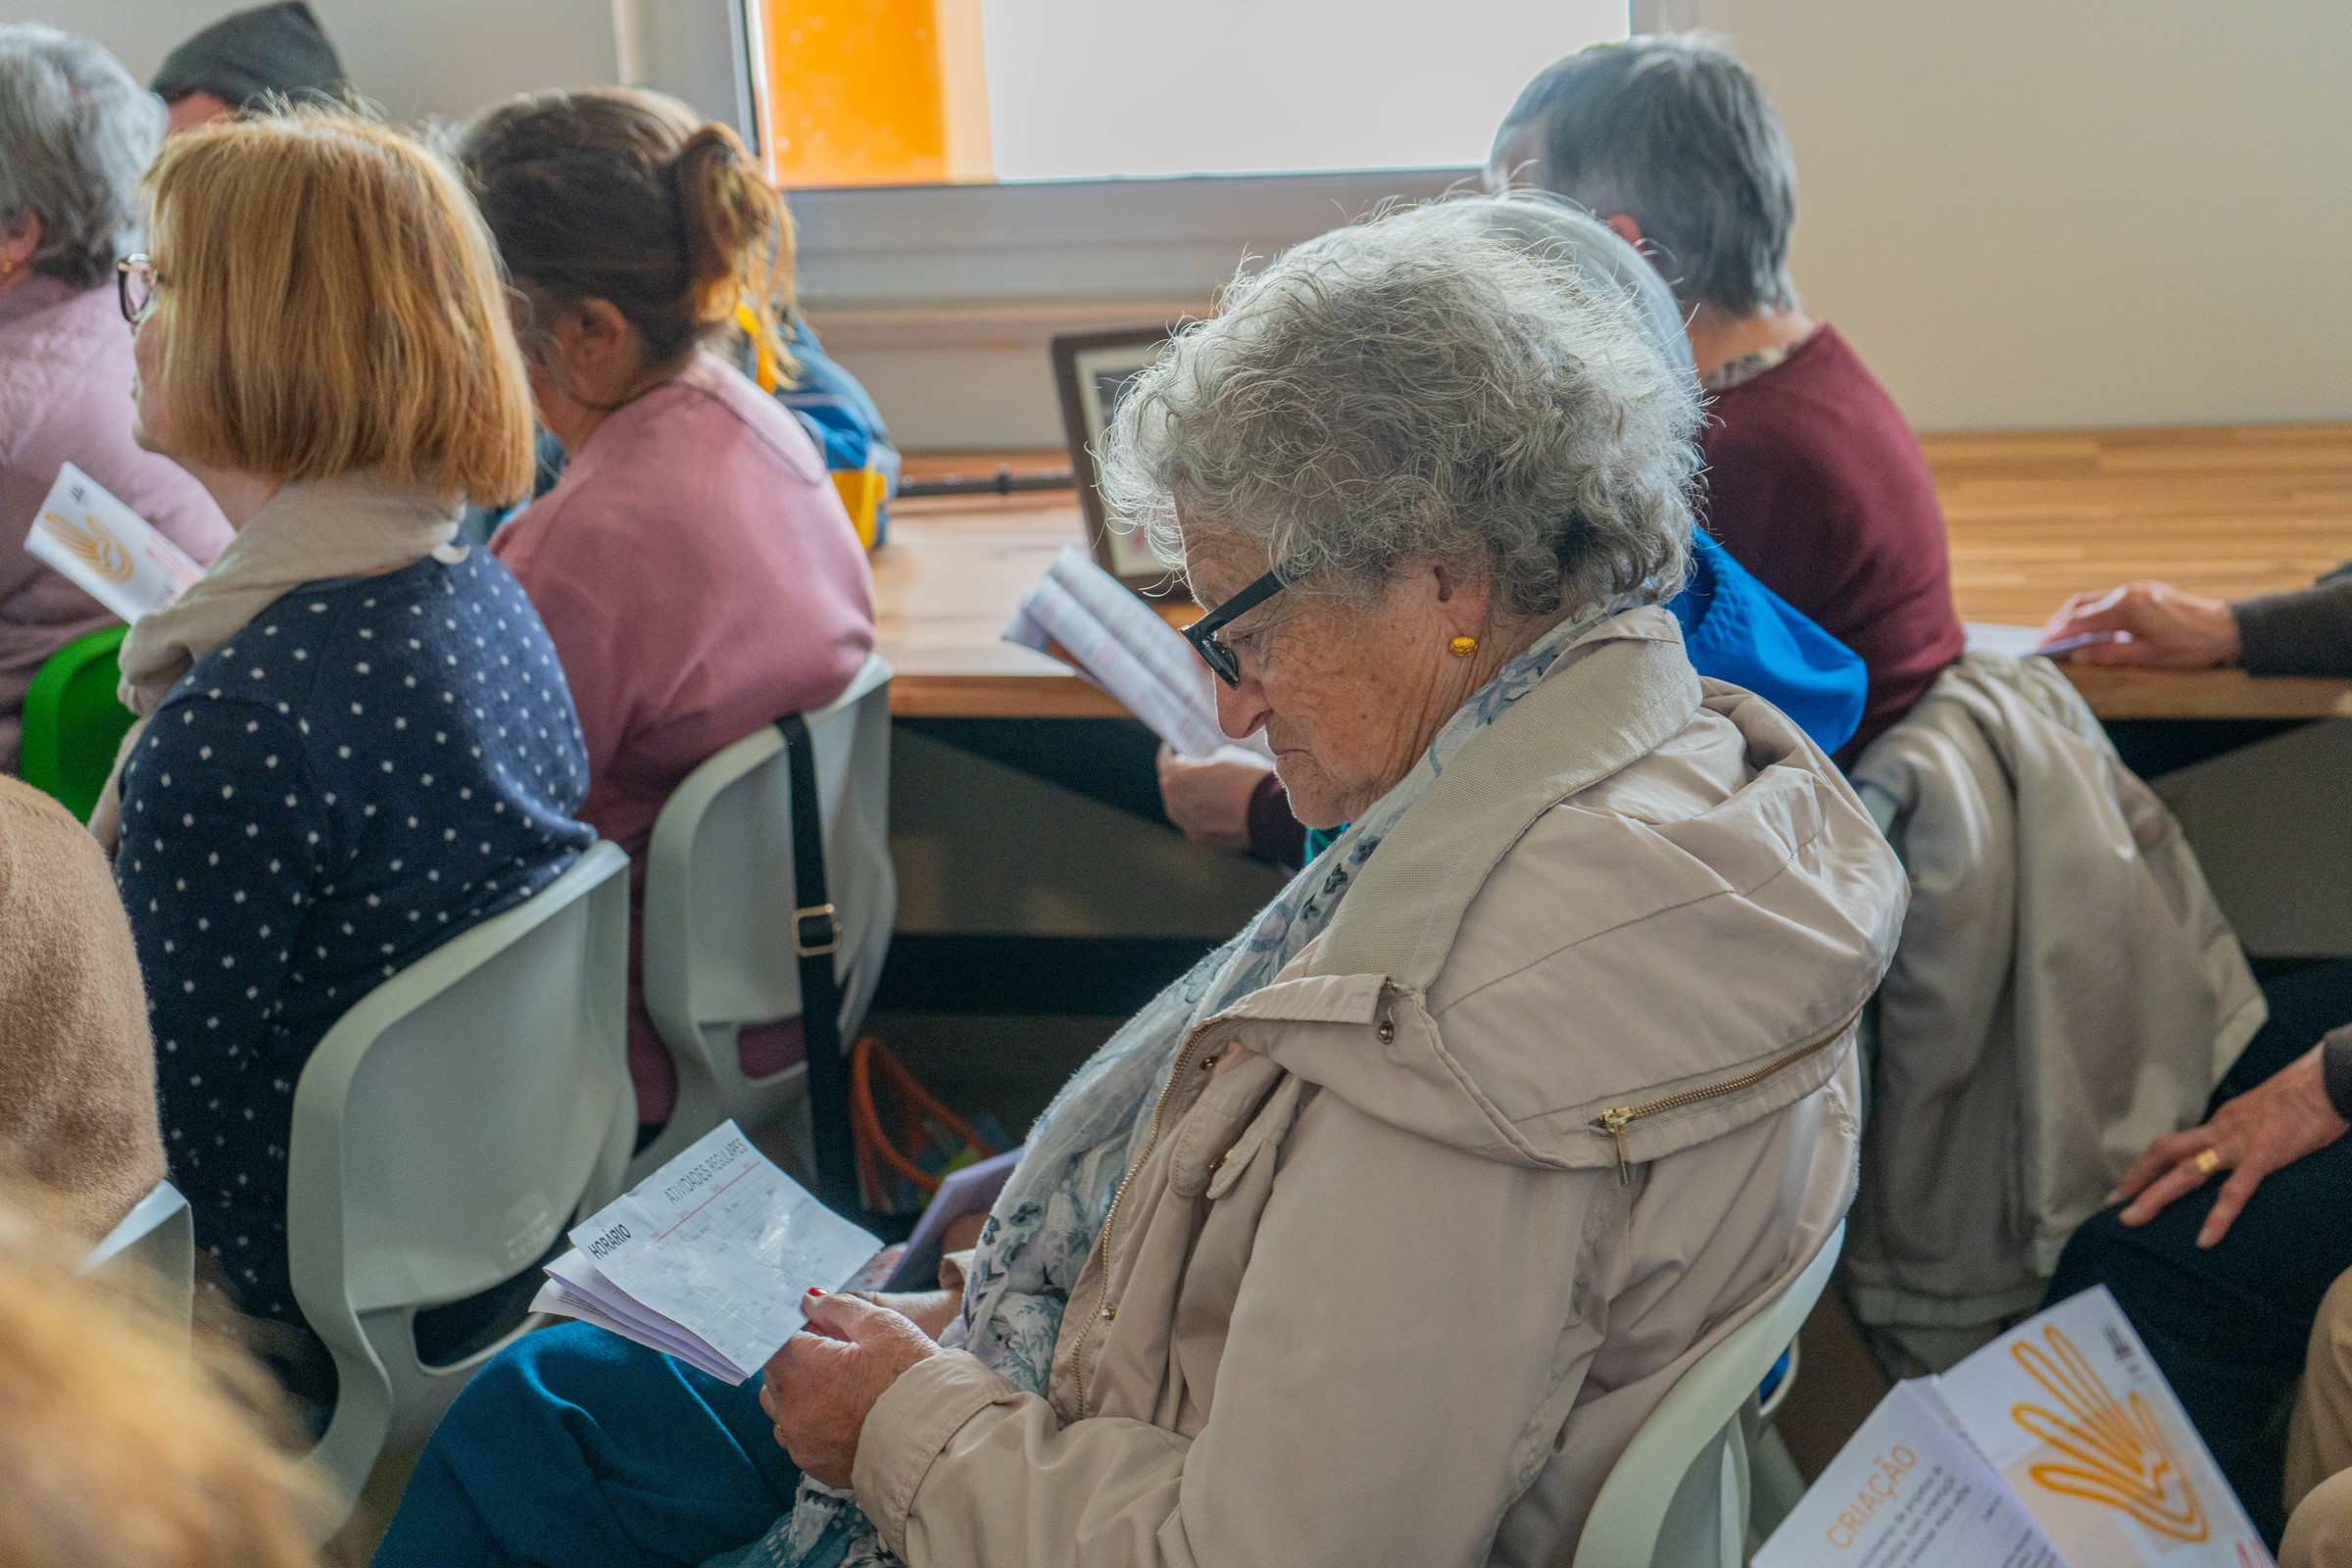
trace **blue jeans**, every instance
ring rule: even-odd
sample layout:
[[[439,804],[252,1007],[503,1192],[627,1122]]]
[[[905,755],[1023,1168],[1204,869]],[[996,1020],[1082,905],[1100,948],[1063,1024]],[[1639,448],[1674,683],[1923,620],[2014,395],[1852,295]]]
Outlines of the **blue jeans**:
[[[528,1336],[486,1365],[463,1392],[427,1445],[373,1565],[379,1568],[686,1568],[756,1542],[789,1509],[800,1479],[759,1404],[758,1377],[736,1389],[588,1324],[567,1324]]]

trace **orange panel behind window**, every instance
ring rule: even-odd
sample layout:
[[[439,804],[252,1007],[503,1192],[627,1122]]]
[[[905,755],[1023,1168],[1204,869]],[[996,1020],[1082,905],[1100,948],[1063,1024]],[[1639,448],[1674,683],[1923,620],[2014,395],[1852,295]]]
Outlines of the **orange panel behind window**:
[[[765,13],[769,69],[768,140],[776,177],[783,186],[936,182],[950,178],[949,138],[936,8],[940,0],[767,0]]]

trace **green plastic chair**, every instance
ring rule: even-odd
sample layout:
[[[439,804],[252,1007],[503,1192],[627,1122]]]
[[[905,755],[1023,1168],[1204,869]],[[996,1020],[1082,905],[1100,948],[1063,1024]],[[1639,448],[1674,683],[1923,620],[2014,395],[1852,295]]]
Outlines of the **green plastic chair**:
[[[108,777],[122,738],[136,718],[118,699],[120,646],[128,628],[119,624],[88,633],[63,646],[44,662],[24,696],[20,774],[24,781],[53,797],[86,823]]]

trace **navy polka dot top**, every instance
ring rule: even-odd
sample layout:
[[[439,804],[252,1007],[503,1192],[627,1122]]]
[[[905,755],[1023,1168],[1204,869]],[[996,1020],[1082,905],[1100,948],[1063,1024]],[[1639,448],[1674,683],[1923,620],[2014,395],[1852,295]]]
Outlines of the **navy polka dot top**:
[[[475,549],[452,564],[432,557],[389,575],[313,583],[286,594],[187,673],[156,712],[122,776],[122,830],[116,867],[149,993],[166,1144],[173,1177],[193,1204],[198,1242],[218,1257],[245,1311],[301,1326],[285,1256],[286,1181],[293,1091],[310,1053],[335,1020],[379,982],[456,934],[545,888],[595,839],[572,815],[586,794],[586,759],[575,712],[550,641],[517,582],[489,553]]]

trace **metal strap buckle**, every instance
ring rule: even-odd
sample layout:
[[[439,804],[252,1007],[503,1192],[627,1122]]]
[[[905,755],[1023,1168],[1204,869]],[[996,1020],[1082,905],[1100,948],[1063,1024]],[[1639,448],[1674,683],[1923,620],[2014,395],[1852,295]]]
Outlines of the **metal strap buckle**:
[[[828,903],[818,906],[798,907],[793,912],[793,947],[797,956],[804,957],[835,955],[841,947],[841,927],[835,904]]]

